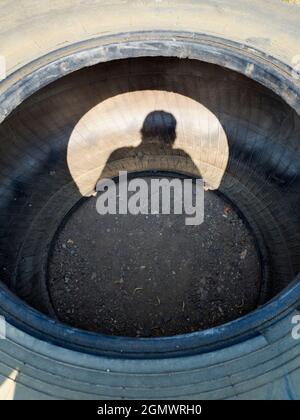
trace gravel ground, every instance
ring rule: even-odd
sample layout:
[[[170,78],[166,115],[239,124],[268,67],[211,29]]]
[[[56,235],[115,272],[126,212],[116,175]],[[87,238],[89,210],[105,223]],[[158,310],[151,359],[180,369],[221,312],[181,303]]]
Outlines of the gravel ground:
[[[185,215],[110,215],[100,216],[96,211],[96,197],[81,202],[58,233],[49,261],[48,284],[53,304],[58,317],[62,322],[81,328],[109,334],[138,337],[163,336],[190,332],[218,325],[241,316],[256,307],[260,288],[260,265],[253,238],[244,223],[233,209],[220,196],[208,191],[205,195],[205,222],[199,226],[185,226]]]

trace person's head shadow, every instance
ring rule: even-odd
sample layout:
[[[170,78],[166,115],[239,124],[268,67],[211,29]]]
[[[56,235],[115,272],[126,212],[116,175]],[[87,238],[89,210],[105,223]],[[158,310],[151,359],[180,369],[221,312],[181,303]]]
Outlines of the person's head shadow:
[[[146,145],[150,143],[156,143],[167,148],[172,148],[175,142],[176,138],[176,132],[177,122],[175,117],[171,113],[161,110],[157,110],[152,112],[148,114],[144,121],[141,131],[141,146]]]

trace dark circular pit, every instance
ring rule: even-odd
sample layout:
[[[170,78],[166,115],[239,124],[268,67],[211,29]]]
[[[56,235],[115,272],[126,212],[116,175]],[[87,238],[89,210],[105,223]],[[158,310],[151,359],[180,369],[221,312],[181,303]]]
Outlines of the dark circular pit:
[[[149,57],[109,62],[83,69],[48,86],[29,98],[1,124],[2,188],[1,213],[2,226],[1,247],[2,313],[10,315],[9,322],[37,337],[73,349],[91,353],[140,357],[166,357],[194,354],[230,345],[257,335],[263,321],[273,320],[299,295],[284,290],[299,273],[299,147],[299,117],[284,101],[266,88],[243,76],[215,65],[196,61]],[[183,216],[118,217],[118,224],[114,216],[100,217],[96,212],[94,194],[97,181],[102,177],[115,178],[120,170],[135,173],[186,174],[204,179],[211,192],[206,193],[206,222],[201,226],[185,226]],[[175,236],[169,224],[177,231]]]
[[[48,282],[52,303],[58,318],[63,322],[82,328],[114,335],[149,337],[175,335],[212,327],[236,318],[256,308],[260,292],[260,263],[253,237],[243,221],[231,206],[219,195],[209,191],[205,195],[205,220],[202,225],[186,226],[185,221],[186,215],[163,214],[135,215],[99,215],[96,210],[96,198],[82,199],[65,220],[54,240],[48,271]],[[147,181],[150,189],[150,177]]]

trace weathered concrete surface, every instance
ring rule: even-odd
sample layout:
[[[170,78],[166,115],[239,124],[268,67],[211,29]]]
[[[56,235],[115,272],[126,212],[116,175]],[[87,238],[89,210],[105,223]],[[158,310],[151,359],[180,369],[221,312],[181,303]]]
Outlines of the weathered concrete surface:
[[[295,42],[300,33],[299,21],[300,17],[300,5],[284,3],[278,0],[218,0],[201,2],[197,0],[106,0],[46,0],[42,2],[35,0],[28,0],[21,2],[15,2],[11,0],[2,0],[0,7],[0,54],[6,57],[8,74],[42,55],[71,44],[104,35],[135,31],[158,30],[186,31],[204,33],[242,42],[266,52],[289,64],[294,56],[299,54],[299,47]]]

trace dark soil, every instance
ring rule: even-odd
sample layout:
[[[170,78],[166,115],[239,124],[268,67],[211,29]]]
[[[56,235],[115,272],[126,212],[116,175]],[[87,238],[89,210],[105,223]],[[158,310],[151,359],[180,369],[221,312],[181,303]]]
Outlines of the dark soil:
[[[253,238],[247,227],[231,206],[213,192],[205,192],[205,222],[199,226],[185,226],[185,215],[110,215],[100,216],[96,211],[96,198],[85,199],[69,218],[57,236],[49,263],[49,288],[53,304],[58,317],[62,322],[84,329],[115,335],[142,337],[175,335],[212,327],[239,317],[255,308],[259,297],[260,285],[260,264]]]

